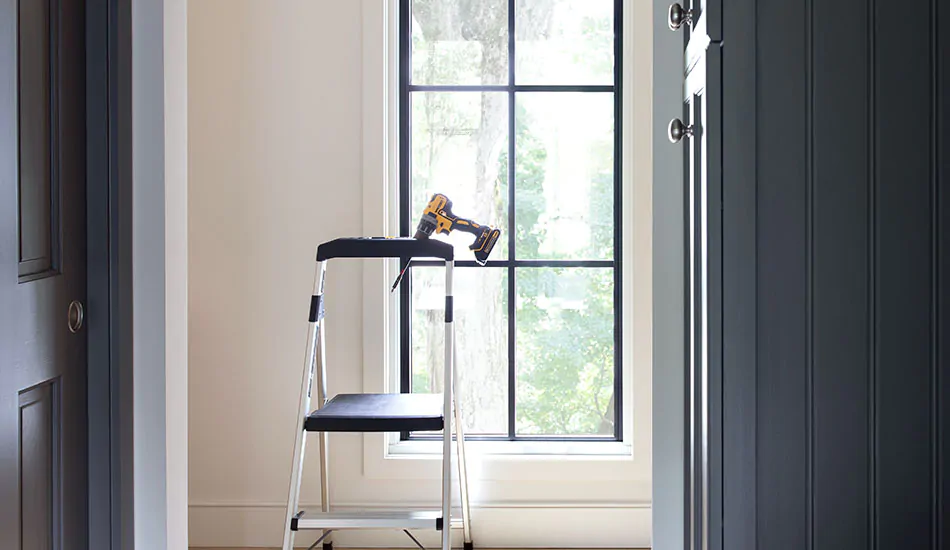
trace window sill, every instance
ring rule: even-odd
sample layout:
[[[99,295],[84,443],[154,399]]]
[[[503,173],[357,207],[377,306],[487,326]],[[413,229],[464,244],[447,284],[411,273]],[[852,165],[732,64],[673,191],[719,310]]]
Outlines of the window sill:
[[[587,458],[598,457],[620,459],[632,459],[632,447],[627,443],[616,441],[579,441],[575,442],[567,441],[471,441],[466,443],[466,451],[482,457],[489,456],[516,459],[520,457],[555,457],[569,460],[572,457],[583,457]],[[431,458],[441,456],[441,440],[409,440],[389,443],[388,458]]]
[[[648,448],[642,451],[622,442],[492,441],[470,441],[465,446],[470,481],[478,486],[480,482],[540,482],[571,479],[580,481],[592,491],[602,493],[615,500],[620,497],[613,491],[621,486],[641,500],[649,499],[650,457]],[[441,441],[396,441],[379,436],[384,434],[364,434],[364,475],[369,479],[401,479],[440,480]],[[622,484],[632,481],[633,485]]]

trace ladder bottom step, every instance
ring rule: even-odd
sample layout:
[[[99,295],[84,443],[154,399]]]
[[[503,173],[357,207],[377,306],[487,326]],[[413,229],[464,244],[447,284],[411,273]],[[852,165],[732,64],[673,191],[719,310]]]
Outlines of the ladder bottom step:
[[[305,513],[296,522],[297,530],[331,529],[335,530],[344,529],[441,529],[442,515],[440,510],[429,510],[425,511],[395,512],[382,511],[372,512],[353,512]],[[450,521],[450,528],[461,528],[462,522],[460,518]]]

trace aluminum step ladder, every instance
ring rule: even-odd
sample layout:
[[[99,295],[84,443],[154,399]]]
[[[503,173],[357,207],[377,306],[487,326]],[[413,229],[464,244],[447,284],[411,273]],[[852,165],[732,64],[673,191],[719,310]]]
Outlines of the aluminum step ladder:
[[[401,529],[422,549],[422,544],[409,532],[414,529],[432,529],[441,531],[441,549],[451,549],[450,529],[463,528],[465,550],[473,549],[471,533],[463,432],[459,404],[453,397],[458,380],[455,364],[453,306],[454,249],[450,244],[436,240],[419,240],[408,238],[341,238],[321,244],[317,250],[316,271],[311,299],[306,357],[301,385],[289,493],[284,526],[283,550],[293,550],[296,532],[302,530],[320,530],[322,534],[311,548],[322,542],[325,550],[332,550],[331,532],[344,529]],[[445,360],[443,394],[341,394],[327,400],[324,330],[325,326],[324,287],[327,261],[339,258],[399,258],[407,261],[413,258],[437,258],[445,261]],[[329,499],[328,446],[330,432],[398,432],[443,430],[441,509],[424,511],[347,513],[332,512]],[[321,483],[321,510],[318,514],[298,510],[306,438],[311,433],[319,434]],[[454,521],[451,515],[452,493],[451,467],[452,457],[452,416],[454,412],[455,422],[462,517]],[[316,409],[311,412],[311,392],[316,372]]]

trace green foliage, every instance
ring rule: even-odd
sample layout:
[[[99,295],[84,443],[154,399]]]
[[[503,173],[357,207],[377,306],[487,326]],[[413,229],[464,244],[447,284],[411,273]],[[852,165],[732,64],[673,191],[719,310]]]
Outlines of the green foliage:
[[[484,288],[502,289],[499,296],[484,296],[501,304],[488,310],[498,320],[498,311],[507,311],[509,299],[515,299],[517,408],[516,427],[520,434],[553,435],[606,435],[614,432],[614,270],[595,268],[526,268],[516,269],[516,296],[509,297],[501,280],[486,283]],[[568,257],[541,250],[552,237],[548,214],[555,209],[546,199],[545,188],[549,156],[543,136],[536,134],[532,114],[516,101],[516,160],[515,167],[516,209],[515,240],[518,259],[610,259],[614,257],[614,184],[612,139],[593,144],[591,165],[605,168],[590,177],[589,208],[585,220],[591,233],[587,248]],[[481,9],[482,18],[465,17],[466,26],[458,31],[439,25],[456,19],[488,0],[413,0],[415,13],[424,32],[413,34],[413,79],[418,83],[506,83],[507,60],[497,52],[506,50],[507,18]],[[449,94],[413,94],[413,207],[416,212],[428,199],[433,186],[431,167],[443,144],[462,128],[473,131],[472,142],[484,147],[477,134],[485,129],[486,98],[477,103],[482,112],[472,112]],[[435,338],[442,319],[417,310],[412,327],[414,362],[412,391],[433,392],[433,359],[420,364],[427,347],[442,344]],[[582,22],[583,38],[575,56],[599,70],[613,65],[612,52],[601,47],[612,38],[612,22],[586,17]],[[497,181],[484,181],[492,206],[491,219],[506,220],[510,161],[506,147],[502,147],[497,160]],[[555,0],[535,0],[522,3],[545,16],[537,20],[548,24]],[[483,337],[470,324],[458,339]],[[497,277],[502,270],[486,270],[483,277]],[[445,37],[445,33],[460,32],[465,38]],[[545,34],[541,28],[532,31],[539,36]],[[497,326],[483,329],[496,332]],[[544,116],[557,117],[557,111]]]
[[[613,433],[614,313],[613,270],[582,268],[521,268],[516,273],[517,307],[516,311],[517,427],[519,433],[545,435],[585,435]],[[544,195],[546,150],[543,142],[529,130],[533,127],[529,113],[519,106],[515,118],[523,122],[516,125],[517,161],[515,165],[518,258],[539,258],[541,244],[547,236],[547,227],[539,221],[548,209]],[[613,245],[613,173],[601,173],[593,180],[591,208],[592,236],[588,257],[611,257]],[[508,156],[506,151],[499,159],[503,184],[507,186]]]
[[[604,45],[612,45],[614,30],[612,21],[601,18],[584,17],[582,21],[583,31],[582,35],[584,43],[582,47],[576,49],[574,55],[575,60],[589,66],[593,74],[610,74],[613,70],[613,64],[614,60],[612,47]]]

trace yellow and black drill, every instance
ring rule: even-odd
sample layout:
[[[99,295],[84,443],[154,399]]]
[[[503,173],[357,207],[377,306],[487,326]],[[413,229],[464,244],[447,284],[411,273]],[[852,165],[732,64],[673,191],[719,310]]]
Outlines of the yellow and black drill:
[[[455,230],[475,235],[476,241],[469,247],[474,253],[476,262],[480,265],[485,265],[492,250],[500,235],[500,230],[489,226],[481,225],[473,221],[459,217],[452,212],[452,201],[442,194],[434,194],[430,200],[423,213],[414,237],[418,239],[428,239],[433,233],[446,235]]]

